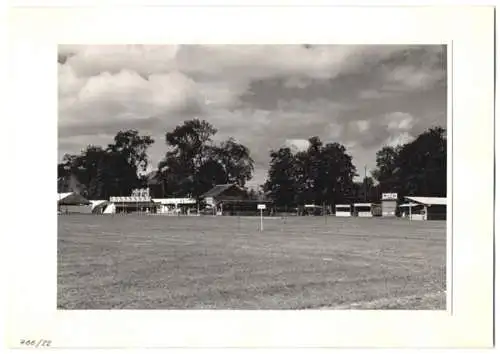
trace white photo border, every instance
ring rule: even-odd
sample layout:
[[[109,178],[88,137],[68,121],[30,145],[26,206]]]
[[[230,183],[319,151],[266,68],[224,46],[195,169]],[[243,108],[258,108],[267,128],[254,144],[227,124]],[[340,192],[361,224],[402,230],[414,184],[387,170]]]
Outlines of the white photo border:
[[[54,348],[258,347],[491,347],[493,340],[493,106],[494,10],[488,7],[455,6],[451,7],[363,8],[293,7],[209,8],[47,8],[10,10],[9,23],[9,118],[15,126],[14,159],[11,167],[16,174],[16,188],[9,188],[9,200],[15,213],[7,226],[9,256],[8,313],[7,341],[10,347],[19,347],[22,339],[50,339]],[[305,311],[153,310],[78,310],[64,311],[56,309],[57,277],[57,215],[51,206],[55,191],[57,151],[57,48],[59,44],[132,44],[167,44],[216,43],[223,44],[290,43],[373,44],[448,44],[448,58],[448,120],[449,154],[448,199],[452,216],[447,222],[448,230],[453,230],[453,243],[448,231],[447,274],[453,291],[448,291],[448,311],[309,310]],[[36,186],[26,168],[37,173]],[[34,208],[25,201],[36,203]]]

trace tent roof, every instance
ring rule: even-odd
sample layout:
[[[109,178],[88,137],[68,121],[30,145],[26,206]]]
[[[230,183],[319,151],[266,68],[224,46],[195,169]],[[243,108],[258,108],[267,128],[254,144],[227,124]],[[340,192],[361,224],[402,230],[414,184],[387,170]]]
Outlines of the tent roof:
[[[107,207],[110,203],[109,201],[105,200],[98,200],[96,201],[91,201],[92,205],[92,210],[93,212],[97,210],[102,210]]]
[[[372,205],[372,203],[356,203],[355,202],[354,207],[371,207]]]
[[[212,197],[216,197],[218,196],[227,190],[233,187],[237,187],[239,189],[241,188],[239,187],[234,184],[221,184],[215,186],[211,189],[202,195],[203,198]]]
[[[67,193],[58,193],[58,203],[61,204],[90,204],[89,200],[88,200],[79,194],[75,192],[69,192]]]
[[[110,202],[117,203],[132,203],[147,202],[149,203],[154,201],[149,197],[143,196],[113,196],[115,197],[110,197]]]
[[[400,204],[399,207],[412,207],[421,205],[422,204],[414,203],[406,203],[404,204]]]
[[[90,200],[90,202],[92,205],[92,209],[93,209],[104,204],[110,203],[106,200]]]
[[[447,198],[443,197],[421,197],[405,196],[405,199],[421,204],[428,205],[447,205]]]
[[[153,202],[163,204],[196,204],[196,200],[192,198],[152,198]]]

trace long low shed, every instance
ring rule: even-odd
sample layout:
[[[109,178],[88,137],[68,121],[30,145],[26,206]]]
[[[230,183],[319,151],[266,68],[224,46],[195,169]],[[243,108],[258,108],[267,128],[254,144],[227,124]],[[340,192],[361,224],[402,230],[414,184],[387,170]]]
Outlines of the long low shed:
[[[423,197],[405,196],[405,199],[409,201],[411,205],[412,204],[417,204],[417,206],[413,206],[409,207],[409,213],[408,217],[412,219],[418,219],[413,216],[412,211],[419,207],[419,215],[421,220],[446,220],[447,208],[447,197]]]
[[[160,206],[157,209],[157,213],[166,214],[176,214],[181,213],[184,211],[188,214],[191,208],[197,208],[197,203],[196,199],[190,198],[154,198],[152,201]]]
[[[109,213],[119,213],[140,212],[144,212],[155,213],[157,208],[160,205],[156,203],[149,197],[147,196],[113,196],[115,197],[110,197],[109,201],[115,206],[113,207],[108,206],[105,211],[106,214],[109,207]]]

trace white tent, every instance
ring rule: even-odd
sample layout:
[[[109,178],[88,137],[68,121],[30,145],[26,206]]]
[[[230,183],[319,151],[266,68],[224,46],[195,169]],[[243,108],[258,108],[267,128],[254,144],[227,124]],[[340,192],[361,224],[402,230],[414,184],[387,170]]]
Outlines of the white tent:
[[[69,192],[67,193],[58,193],[58,204],[61,205],[79,205],[83,204],[87,205],[91,202],[79,194],[75,192]]]

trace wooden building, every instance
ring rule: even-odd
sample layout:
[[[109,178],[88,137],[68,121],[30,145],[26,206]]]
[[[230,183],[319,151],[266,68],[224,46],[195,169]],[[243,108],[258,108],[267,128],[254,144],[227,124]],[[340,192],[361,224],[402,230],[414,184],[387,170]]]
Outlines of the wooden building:
[[[250,199],[246,190],[235,184],[224,184],[215,186],[201,196],[203,198],[206,205],[205,211],[214,215],[256,215],[260,213],[257,209],[257,204],[266,204],[265,215],[269,214],[272,210],[270,201],[266,200],[260,200]]]

